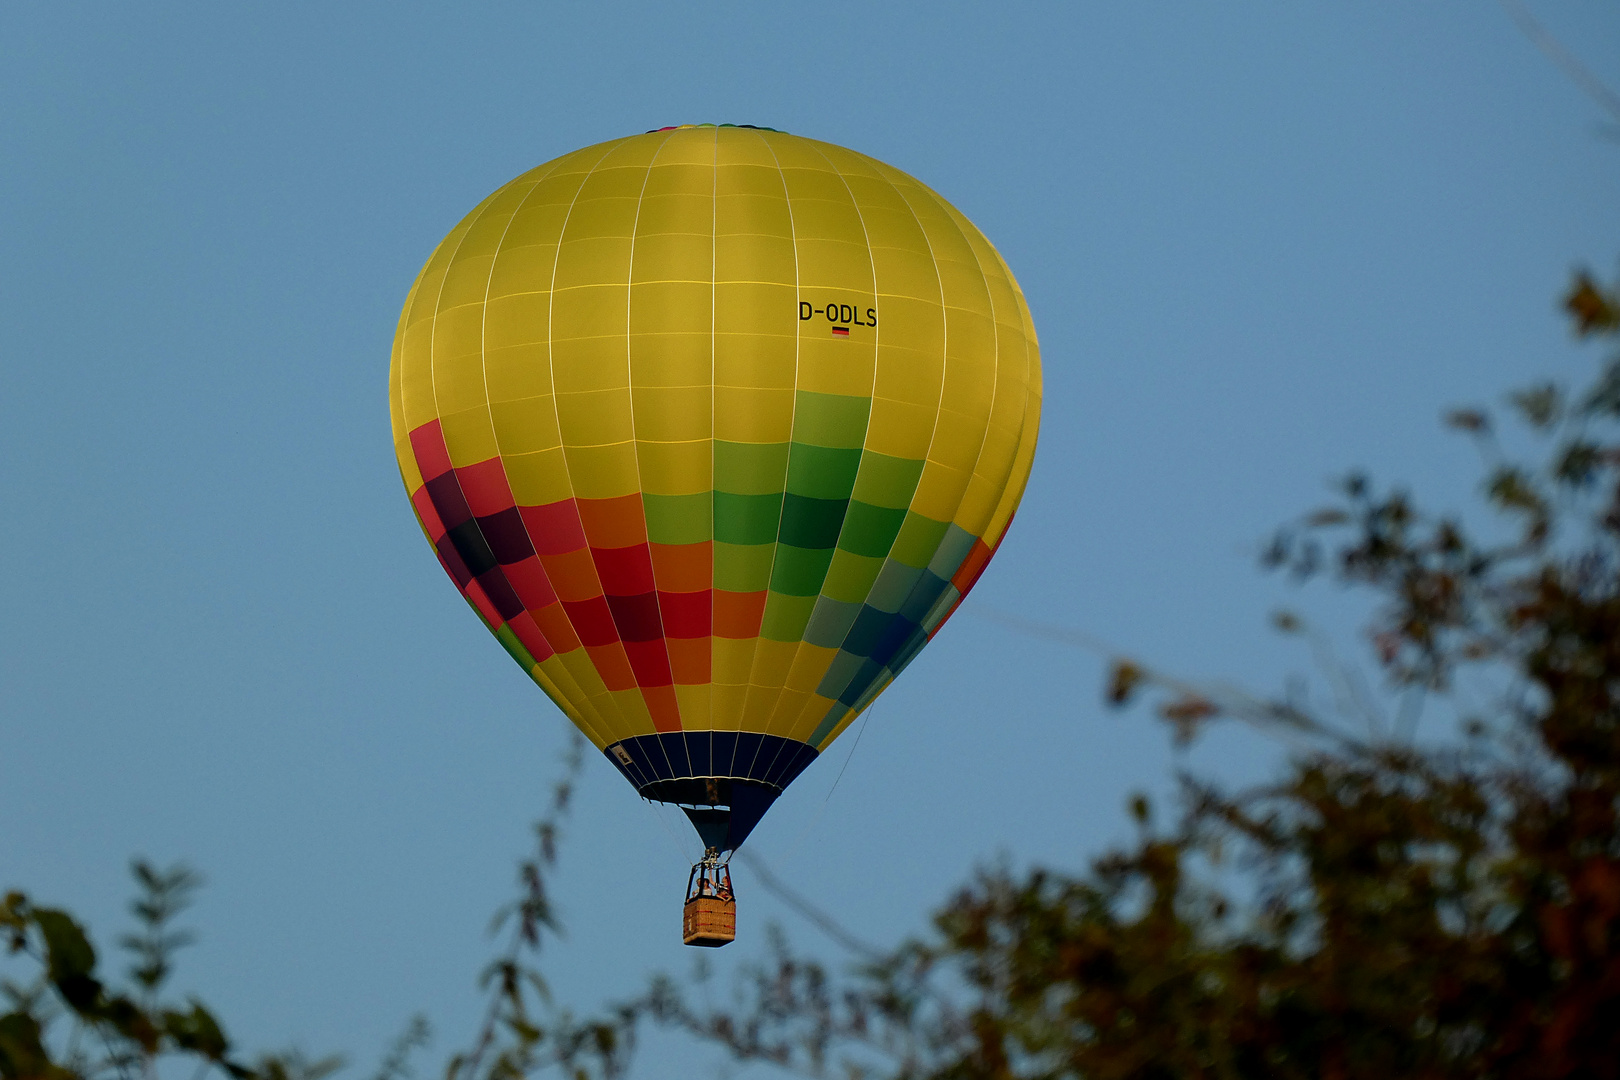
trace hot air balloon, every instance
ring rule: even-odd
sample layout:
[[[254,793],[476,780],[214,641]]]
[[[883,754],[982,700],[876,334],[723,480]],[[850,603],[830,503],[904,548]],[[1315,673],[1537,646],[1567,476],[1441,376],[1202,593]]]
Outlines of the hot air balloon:
[[[406,299],[391,354],[390,399],[395,450],[410,502],[444,569],[507,652],[643,797],[681,806],[707,849],[688,883],[687,941],[721,945],[734,934],[734,903],[721,855],[738,848],[781,792],[881,693],[947,620],[990,561],[1020,502],[1035,451],[1042,384],[1036,336],[1023,295],[1000,254],[956,208],[903,171],[835,145],[751,125],[683,125],[600,143],[539,166],[493,192],[453,229],[429,258]]]

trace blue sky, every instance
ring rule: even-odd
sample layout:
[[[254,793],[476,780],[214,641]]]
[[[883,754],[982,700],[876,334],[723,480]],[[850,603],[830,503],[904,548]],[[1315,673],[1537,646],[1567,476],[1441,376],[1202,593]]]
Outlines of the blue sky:
[[[671,123],[751,122],[842,143],[911,172],[953,201],[997,244],[1024,286],[1042,342],[1047,387],[1042,444],[1020,519],[968,604],[858,727],[800,779],[749,843],[778,874],[872,939],[921,931],[927,911],[979,863],[1042,860],[1073,867],[1128,831],[1122,801],[1186,764],[1238,778],[1263,772],[1275,749],[1233,732],[1178,756],[1154,721],[1101,707],[1102,657],[1010,634],[988,609],[1081,628],[1173,672],[1273,689],[1311,660],[1266,627],[1280,603],[1317,613],[1353,649],[1359,605],[1326,587],[1302,593],[1257,571],[1256,548],[1273,525],[1322,501],[1329,479],[1359,465],[1451,507],[1466,503],[1477,460],[1437,417],[1540,376],[1580,377],[1592,359],[1571,344],[1555,303],[1573,266],[1617,266],[1619,144],[1599,132],[1605,118],[1489,3],[1421,4],[895,4],[347,5],[9,4],[0,10],[0,488],[10,527],[0,537],[0,883],[79,910],[104,942],[119,930],[129,856],[187,860],[209,876],[180,980],[217,1005],[243,1043],[345,1050],[367,1065],[413,1011],[430,1015],[441,1055],[472,1029],[488,915],[505,896],[563,742],[563,721],[465,609],[415,527],[392,460],[385,398],[389,344],[403,295],[436,241],[481,197],[522,170],[582,145]],[[570,938],[547,961],[561,994],[584,1005],[637,990],[652,970],[687,971],[676,911],[693,845],[684,822],[641,803],[602,760],[589,761],[557,883]],[[1597,0],[1530,7],[1612,86],[1620,82],[1620,13]],[[721,973],[761,952],[771,919],[806,947],[837,953],[740,870],[742,942],[712,957]],[[709,1058],[656,1039],[655,1053]],[[668,1075],[650,1056],[637,1075]]]

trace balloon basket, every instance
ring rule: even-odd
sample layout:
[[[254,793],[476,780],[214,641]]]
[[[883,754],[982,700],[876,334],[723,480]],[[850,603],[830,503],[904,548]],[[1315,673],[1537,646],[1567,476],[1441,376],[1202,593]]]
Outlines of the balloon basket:
[[[693,946],[718,948],[735,940],[736,918],[736,905],[728,866],[719,862],[717,849],[709,848],[702,861],[693,866],[689,880],[683,912],[683,943]]]

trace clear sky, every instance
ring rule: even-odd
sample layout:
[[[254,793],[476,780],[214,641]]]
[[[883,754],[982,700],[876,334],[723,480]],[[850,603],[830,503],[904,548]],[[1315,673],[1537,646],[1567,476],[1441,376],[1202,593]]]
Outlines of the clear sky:
[[[1538,375],[1579,377],[1591,359],[1571,346],[1555,300],[1576,264],[1612,271],[1620,254],[1620,147],[1597,109],[1489,3],[1278,3],[144,4],[9,3],[0,8],[0,673],[0,882],[81,912],[104,943],[121,930],[129,856],[187,860],[209,876],[179,980],[215,1003],[246,1045],[343,1049],[367,1067],[413,1011],[431,1016],[439,1056],[471,1031],[488,915],[505,897],[563,741],[563,720],[465,608],[414,525],[392,458],[385,396],[390,340],[406,290],[437,240],[485,194],[523,170],[583,145],[672,123],[752,122],[844,144],[910,172],[956,203],[997,245],[1023,284],[1042,342],[1046,381],[1043,438],[1023,511],[972,599],[870,713],[801,778],[749,842],[778,874],[870,938],[899,939],[979,863],[1042,860],[1072,867],[1128,831],[1122,802],[1184,764],[1252,777],[1274,752],[1248,737],[1217,737],[1180,760],[1148,716],[1101,707],[1102,657],[1016,636],[984,615],[991,608],[1085,629],[1172,671],[1273,689],[1311,661],[1267,630],[1266,612],[1285,602],[1353,627],[1355,603],[1260,576],[1254,554],[1272,525],[1323,500],[1328,479],[1358,465],[1460,506],[1476,471],[1472,450],[1436,423],[1446,406],[1492,399]],[[676,910],[695,843],[679,816],[644,805],[602,759],[590,760],[557,883],[570,940],[549,961],[559,994],[584,1005],[637,990],[652,970],[687,971]],[[1602,0],[1537,1],[1531,10],[1613,85],[1620,84],[1620,10]],[[837,953],[740,870],[741,942],[711,957],[722,972],[762,952],[771,919],[807,948]],[[670,1075],[649,1056],[638,1076]]]

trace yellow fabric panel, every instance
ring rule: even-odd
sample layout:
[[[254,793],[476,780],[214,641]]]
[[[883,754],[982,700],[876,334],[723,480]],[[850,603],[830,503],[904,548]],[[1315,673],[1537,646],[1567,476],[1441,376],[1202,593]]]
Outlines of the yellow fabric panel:
[[[712,698],[713,688],[710,684],[692,685],[676,683],[675,692],[684,726],[699,730],[708,729],[712,726]]]
[[[488,408],[484,405],[440,417],[445,444],[453,466],[462,467],[490,459],[498,454],[498,444]]]
[[[589,228],[580,222],[591,216],[602,218],[608,216],[598,200],[597,214],[571,217],[559,249],[553,287],[553,293],[608,283],[621,286],[628,283],[632,238],[628,233],[634,216],[635,200],[617,200],[616,209],[629,219],[623,226],[627,235],[599,235],[589,232],[573,237],[573,230]],[[573,297],[560,311],[554,303],[553,319],[563,316],[570,320],[565,324],[554,323],[554,336],[588,336],[593,332],[600,333],[604,326],[590,322],[592,312],[574,310]]]
[[[775,170],[778,160],[765,140],[766,132],[738,130],[728,133],[724,139],[716,137],[715,161],[722,169],[727,166],[749,165]]]
[[[712,655],[711,666],[714,684],[747,685],[752,660],[753,646],[752,640],[717,637],[712,638]],[[716,699],[716,708],[720,704]]]
[[[994,369],[988,371],[974,370],[973,374],[983,376],[978,381],[984,399],[982,408],[973,416],[940,406],[933,443],[930,449],[929,460],[970,473],[976,462],[982,444],[994,381]],[[946,372],[946,388],[948,393],[952,385],[952,364],[947,359]],[[979,367],[965,363],[954,365],[957,369]],[[958,383],[966,381],[965,376],[958,379]]]
[[[607,695],[614,703],[620,714],[618,729],[615,733],[616,738],[622,738],[628,735],[651,734],[655,729],[645,700],[638,687],[625,690],[609,690]]]
[[[713,336],[707,332],[697,334],[660,334],[656,336],[656,351],[651,350],[652,338],[643,339],[650,348],[636,351],[632,357],[632,377],[635,388],[658,387],[710,386],[713,361],[712,350]]]
[[[706,493],[713,488],[713,446],[711,440],[705,437],[691,442],[637,442],[637,453],[642,491],[646,493],[660,495],[685,495]]]
[[[871,418],[867,428],[865,445],[867,449],[894,457],[913,460],[925,457],[934,436],[937,413],[935,406],[893,401],[880,396],[873,398]]]
[[[739,238],[748,237],[791,238],[793,233],[791,210],[778,176],[765,170],[747,170],[739,176],[769,178],[763,190],[728,190],[732,185],[723,184],[727,173],[722,170],[719,191],[715,198],[714,225],[718,248],[727,248],[733,251],[747,251],[749,244]]]
[[[631,279],[635,284],[653,284],[665,282],[679,282],[699,284],[704,288],[704,308],[708,307],[708,288],[712,273],[714,244],[710,232],[673,232],[647,233],[639,230],[648,222],[644,208],[633,243]],[[678,330],[677,326],[657,325],[657,331],[664,332]],[[679,317],[688,315],[682,308],[670,308],[669,312]],[[706,225],[711,215],[707,209],[702,220]],[[702,329],[706,331],[710,328],[705,324]]]
[[[567,463],[563,449],[559,447],[541,452],[503,454],[503,466],[517,505],[528,506],[545,505],[571,497],[574,493],[569,479]]]
[[[631,336],[632,358],[645,365],[659,365],[660,339],[666,334],[710,334],[713,329],[714,290],[707,279],[709,268],[705,259],[703,281],[651,280],[632,285],[628,292],[628,332]],[[684,245],[708,251],[709,238],[696,236],[679,238]],[[637,243],[638,266],[644,244]],[[637,350],[638,342],[646,347]]]
[[[838,649],[817,646],[807,643],[801,643],[795,656],[785,684],[788,688],[800,690],[813,690],[837,656]]]
[[[798,649],[798,642],[787,642],[759,639],[757,643],[749,680],[753,684],[762,688],[775,689],[784,685]]]
[[[789,194],[792,210],[792,221],[795,233],[799,239],[826,238],[848,243],[853,239],[863,240],[860,246],[866,248],[864,241],[865,232],[861,217],[852,200],[847,197],[839,201],[822,198],[794,198],[790,188]]]
[[[1029,401],[1011,476],[1011,482],[1003,493],[982,537],[986,544],[993,547],[999,542],[1021,499],[1028,482],[1038,437],[1039,421],[1039,393],[1032,388],[1028,392]]]
[[[716,385],[747,387],[792,387],[796,362],[798,326],[795,291],[789,286],[757,283],[729,283],[714,286],[716,312],[713,380]]]
[[[747,355],[751,343],[762,337],[773,337],[779,340],[759,343],[779,358],[792,348],[793,339],[800,333],[796,304],[798,296],[794,286],[791,252],[788,248],[778,266],[752,268],[762,276],[769,271],[773,280],[730,281],[735,275],[723,262],[717,260],[716,273],[723,278],[713,286],[714,308],[714,331],[717,336],[743,339],[739,341],[727,341],[728,357],[734,351]]]
[[[401,416],[408,431],[431,421],[438,415],[432,385],[432,376],[430,359],[433,322],[431,318],[411,323],[402,334],[399,386]]]
[[[771,713],[766,723],[766,730],[769,734],[786,737],[784,733],[792,728],[803,713],[806,705],[815,695],[810,691],[785,687],[775,692],[776,696]]]
[[[441,414],[457,412],[487,403],[482,366],[482,327],[483,305],[469,304],[441,311],[435,319],[432,349],[432,382],[437,411]]]
[[[770,733],[770,720],[781,690],[775,687],[768,688],[751,683],[746,687],[740,721],[740,729],[748,731],[764,731]]]
[[[560,663],[586,697],[587,705],[582,711],[594,713],[598,730],[610,735],[622,724],[620,713],[613,705],[600,675],[591,663],[584,648],[578,648],[569,652],[556,654],[551,658]]]
[[[401,477],[408,495],[414,497],[416,493],[423,485],[424,481],[407,438],[395,442],[394,446],[401,473]]]
[[[744,705],[749,688],[746,683],[736,684],[722,683],[717,676],[711,686],[710,722],[713,730],[741,730]],[[722,639],[716,639],[717,646]]]
[[[572,494],[579,498],[590,499],[618,498],[639,491],[639,478],[634,443],[626,442],[602,446],[573,446],[565,444],[564,451]]]
[[[879,397],[919,405],[932,411],[939,405],[945,370],[943,322],[936,307],[930,314],[933,318],[919,326],[901,319],[900,325],[891,333],[884,324],[879,327],[879,362],[874,391]],[[903,316],[910,302],[889,299],[881,311],[882,319],[892,319],[891,310],[898,310]],[[909,343],[905,345],[882,344],[891,337]]]
[[[547,695],[598,749],[605,749],[608,744],[602,734],[602,724],[599,716],[556,654],[530,668],[531,676]],[[576,707],[575,701],[586,701],[585,708]]]
[[[558,389],[596,389],[602,386],[591,372],[577,372],[557,354],[561,347],[579,342],[589,343],[611,343],[601,356],[625,356],[625,336],[628,325],[629,290],[627,281],[630,245],[627,240],[622,246],[621,259],[616,269],[621,281],[574,285],[565,290],[560,288],[552,294],[551,336]],[[569,246],[565,242],[560,257],[565,263],[569,256]],[[591,357],[588,362],[595,362],[599,357]]]
[[[709,385],[673,387],[643,386],[638,383],[632,393],[634,411],[634,438],[645,441],[668,442],[712,438],[711,406],[713,391]]]
[[[538,396],[551,396],[554,388],[551,369],[551,350],[548,342],[537,341],[528,344],[486,349],[483,355],[483,366],[487,395],[491,403],[522,400]],[[486,311],[494,311],[492,304]]]
[[[571,448],[608,445],[626,442],[634,437],[631,410],[631,395],[628,387],[602,390],[557,394],[555,399],[563,445]]]
[[[711,169],[716,156],[720,130],[713,128],[694,128],[677,129],[669,132],[655,132],[649,138],[665,137],[658,154],[658,162],[676,165],[696,165],[704,167],[704,173]]]
[[[503,457],[534,453],[562,446],[554,399],[548,394],[518,400],[495,402],[490,405],[490,414],[497,444]]]
[[[550,335],[550,303],[535,299],[550,293],[560,245],[554,240],[549,243],[518,247],[503,246],[493,259],[488,286],[488,312],[486,316],[486,341],[492,347],[548,340]]]
[[[913,511],[932,520],[949,522],[954,518],[956,509],[970,479],[970,474],[964,470],[957,470],[929,458],[923,468],[916,493],[910,506]]]
[[[876,349],[871,343],[820,335],[827,334],[826,323],[811,320],[801,324],[798,389],[834,395],[867,397],[872,394],[876,368]],[[843,291],[825,290],[821,294],[830,299],[843,296]],[[873,297],[857,297],[864,307],[872,305]]]
[[[732,442],[769,443],[789,441],[795,397],[791,379],[784,386],[772,389],[718,385],[713,388],[714,402],[714,439]]]

